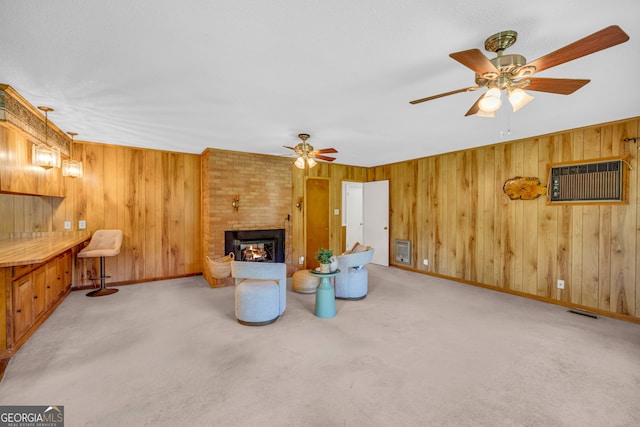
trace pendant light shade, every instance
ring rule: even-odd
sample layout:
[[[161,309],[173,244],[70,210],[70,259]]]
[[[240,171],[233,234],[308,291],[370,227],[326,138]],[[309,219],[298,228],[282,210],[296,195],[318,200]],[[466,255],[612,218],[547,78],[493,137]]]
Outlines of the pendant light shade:
[[[487,92],[479,102],[479,106],[480,110],[488,113],[492,113],[498,110],[501,106],[500,94],[500,90],[496,88],[490,88]]]
[[[45,169],[49,169],[55,167],[60,167],[60,150],[56,147],[48,147],[48,135],[49,131],[48,122],[48,112],[54,111],[53,108],[45,106],[38,106],[38,108],[45,113],[45,145],[38,145],[34,144],[32,148],[32,163]]]
[[[523,90],[518,88],[509,92],[508,98],[512,106],[514,113],[529,103],[534,97],[530,95]]]
[[[81,161],[73,160],[74,137],[78,133],[69,131],[71,132],[67,132],[72,138],[70,146],[70,159],[62,161],[62,175],[74,178],[79,178],[83,176],[83,165]]]

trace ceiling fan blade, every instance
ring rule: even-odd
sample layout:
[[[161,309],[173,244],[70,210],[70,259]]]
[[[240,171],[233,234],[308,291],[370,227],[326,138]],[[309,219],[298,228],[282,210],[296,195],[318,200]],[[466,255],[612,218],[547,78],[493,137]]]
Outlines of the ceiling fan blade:
[[[326,149],[315,150],[314,152],[319,154],[334,153],[338,153],[338,151],[334,148],[324,148]]]
[[[548,54],[543,56],[524,66],[534,66],[536,73],[541,71],[573,60],[625,42],[630,38],[618,25],[612,25]]]
[[[523,89],[527,90],[538,91],[566,95],[571,94],[591,81],[587,79],[570,79],[548,78],[527,78],[531,83]]]
[[[472,106],[467,112],[464,117],[476,114],[479,110],[480,110],[479,105],[480,100],[484,97],[484,94],[482,94],[476,101]]]
[[[318,159],[326,161],[331,162],[337,159],[335,159],[335,158],[322,155],[315,155],[314,157]]]
[[[449,56],[477,73],[477,74],[481,76],[487,72],[498,73],[498,71],[494,65],[479,49],[471,49],[469,50],[452,53]]]
[[[464,92],[473,91],[479,89],[479,86],[472,86],[474,87],[469,87],[452,91],[443,93],[436,95],[416,100],[410,101],[410,104],[416,104],[424,102],[443,97],[455,94]]]

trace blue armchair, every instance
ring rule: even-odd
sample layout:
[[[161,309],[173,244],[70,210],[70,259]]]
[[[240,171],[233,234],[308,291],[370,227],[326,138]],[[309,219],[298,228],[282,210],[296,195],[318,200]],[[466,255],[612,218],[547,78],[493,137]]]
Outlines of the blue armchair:
[[[286,263],[273,263],[253,262],[231,261],[231,275],[235,280],[235,314],[238,322],[244,325],[255,326],[267,325],[276,321],[286,308]]]
[[[374,248],[370,248],[365,251],[341,255],[337,257],[340,273],[335,276],[335,296],[340,299],[359,300],[366,297],[368,290],[368,272],[365,267],[371,260],[374,252]]]

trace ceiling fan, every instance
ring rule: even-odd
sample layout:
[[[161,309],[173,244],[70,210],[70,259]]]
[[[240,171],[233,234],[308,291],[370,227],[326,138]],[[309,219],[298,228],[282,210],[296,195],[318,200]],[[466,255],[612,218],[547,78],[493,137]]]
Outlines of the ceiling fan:
[[[496,53],[496,58],[488,59],[478,48],[452,53],[448,56],[474,71],[476,85],[412,101],[412,105],[459,93],[473,91],[487,87],[487,92],[480,96],[464,116],[477,115],[483,117],[493,117],[501,105],[500,94],[502,90],[506,90],[514,111],[517,111],[534,98],[522,89],[567,95],[573,93],[591,80],[583,79],[534,78],[528,77],[544,70],[628,41],[629,37],[619,26],[612,25],[528,63],[521,54],[503,54],[504,51],[517,41],[517,33],[511,30],[500,32],[489,37],[485,42],[485,50]]]
[[[298,158],[293,164],[300,169],[304,169],[306,164],[310,168],[314,167],[317,163],[315,159],[331,162],[336,158],[327,156],[323,154],[338,153],[337,149],[331,148],[327,148],[318,150],[314,150],[314,147],[307,142],[311,135],[302,133],[298,135],[302,142],[293,147],[287,146],[283,147],[293,150]]]

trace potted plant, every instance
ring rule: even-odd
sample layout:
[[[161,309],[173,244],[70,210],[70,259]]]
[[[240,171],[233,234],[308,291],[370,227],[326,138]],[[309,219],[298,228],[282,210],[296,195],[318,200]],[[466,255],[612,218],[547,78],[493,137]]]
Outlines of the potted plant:
[[[323,248],[319,248],[317,252],[315,253],[314,257],[320,264],[320,273],[331,273],[331,265],[333,254],[333,250]]]

